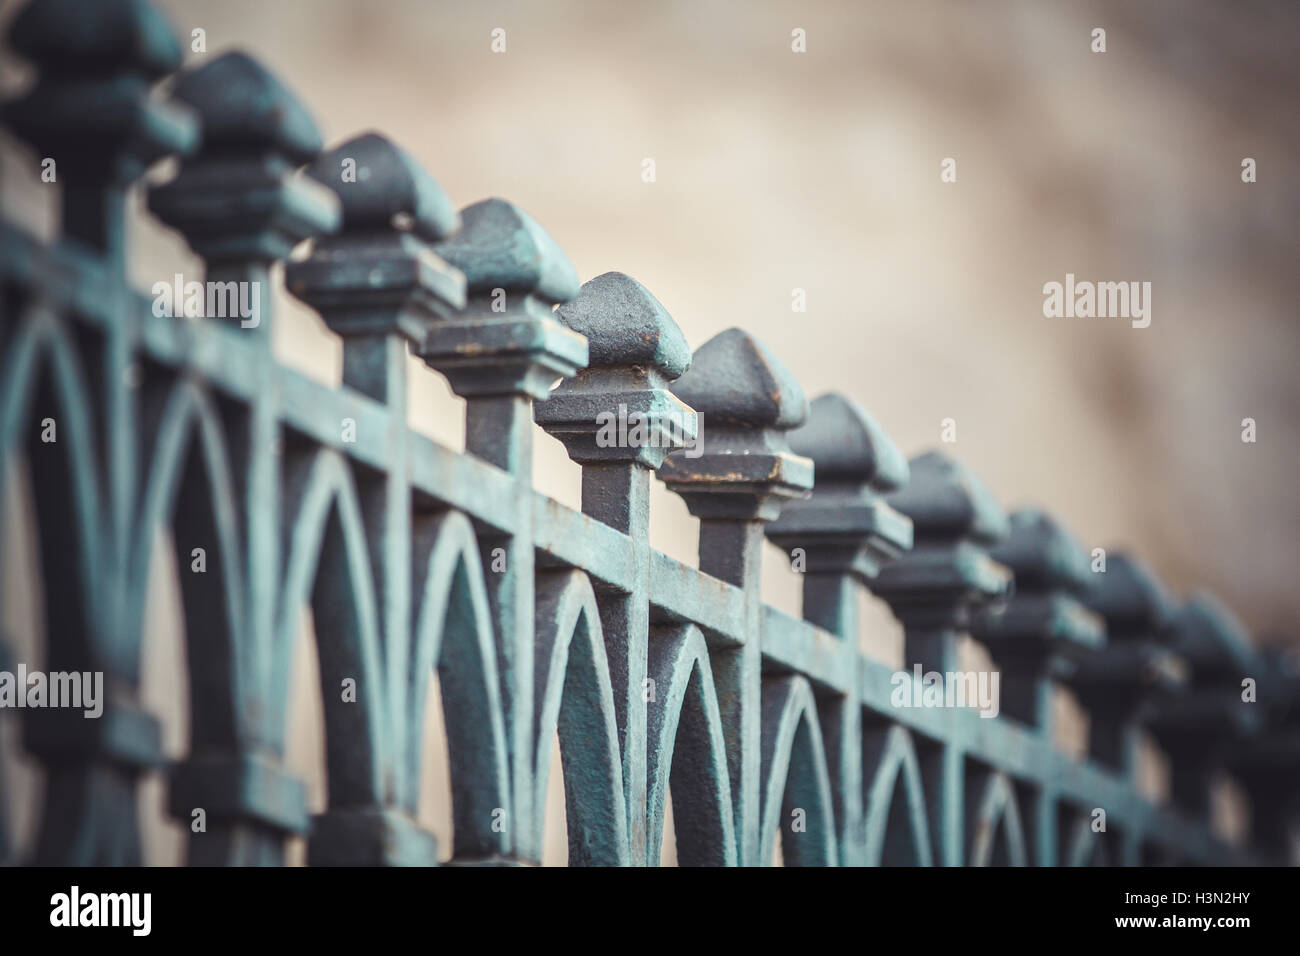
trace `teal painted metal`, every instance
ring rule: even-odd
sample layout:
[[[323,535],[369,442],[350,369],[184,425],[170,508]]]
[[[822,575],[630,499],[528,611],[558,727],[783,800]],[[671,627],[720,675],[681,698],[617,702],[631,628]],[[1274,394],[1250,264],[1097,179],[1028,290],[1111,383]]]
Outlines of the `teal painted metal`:
[[[438,184],[388,138],[368,132],[325,152],[309,113],[261,64],[235,52],[179,77],[165,102],[150,87],[180,65],[179,44],[143,0],[35,0],[14,21],[11,45],[38,68],[35,88],[3,109],[7,127],[57,162],[65,194],[62,237],[49,246],[0,223],[0,453],[31,468],[46,596],[50,669],[104,671],[116,692],[99,721],[50,710],[23,714],[24,746],[46,769],[48,789],[36,863],[127,864],[141,859],[134,798],[141,774],[163,764],[157,721],[138,703],[145,590],[154,530],[169,527],[182,565],[202,546],[209,573],[183,576],[193,751],[167,771],[170,811],[183,822],[203,806],[208,830],[188,836],[191,864],[282,864],[288,835],[307,833],[312,864],[430,864],[439,858],[434,838],[416,823],[425,688],[437,670],[451,752],[455,863],[537,863],[548,774],[564,774],[571,864],[657,865],[671,787],[678,856],[685,865],[767,864],[779,832],[787,865],[1241,862],[1278,859],[1300,780],[1300,679],[1277,658],[1256,655],[1232,618],[1204,597],[1177,610],[1141,563],[1114,554],[1103,576],[1052,518],[1034,510],[1007,515],[963,466],[931,453],[908,463],[874,420],[839,394],[807,402],[792,374],[754,337],[733,328],[692,352],[678,326],[648,290],[616,271],[580,284],[564,253],[527,213],[497,198],[456,211]],[[160,318],[124,278],[124,190],[166,154],[182,157],[177,176],[148,190],[148,208],[206,261],[208,281],[255,283],[259,321]],[[965,708],[897,706],[895,672],[857,652],[859,590],[883,596],[905,626],[907,665],[956,672],[960,642],[971,632],[988,646],[1004,678],[1004,714],[990,721]],[[325,709],[329,807],[309,817],[303,784],[284,768],[290,642],[301,604],[314,607]],[[314,240],[308,257],[287,264],[285,285],[343,339],[343,388],[327,389],[274,362],[270,352],[272,270],[301,239]],[[439,372],[467,402],[467,453],[447,451],[406,427],[408,352]],[[648,548],[649,487],[659,476],[701,521],[698,572]],[[1209,776],[1230,765],[1254,796],[1259,839],[1236,849],[1214,838],[1207,820]],[[562,441],[582,470],[582,514],[543,498],[530,487],[534,422]],[[760,603],[759,559],[766,535],[805,572],[803,622]],[[1075,687],[1094,715],[1093,760],[1073,761],[1053,746],[1050,700],[1058,683]],[[1176,806],[1155,807],[1140,795],[1133,776],[1133,741],[1145,724],[1173,753]],[[642,441],[609,444],[600,432],[619,410],[650,425]],[[1242,676],[1264,682],[1258,712],[1239,702]],[[38,440],[44,418],[58,421],[57,443]],[[343,679],[357,681],[356,703],[338,701]],[[559,733],[562,767],[549,767],[553,734]],[[366,175],[344,180],[347,159]],[[0,826],[0,860],[13,853]]]

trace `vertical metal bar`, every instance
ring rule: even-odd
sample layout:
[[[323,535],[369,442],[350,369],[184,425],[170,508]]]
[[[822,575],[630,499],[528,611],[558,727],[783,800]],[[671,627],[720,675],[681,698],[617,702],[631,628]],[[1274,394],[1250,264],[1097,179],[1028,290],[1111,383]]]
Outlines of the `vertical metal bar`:
[[[430,864],[437,861],[436,839],[416,824],[424,701],[410,699],[425,689],[433,675],[413,673],[414,668],[440,664],[423,658],[415,649],[425,636],[414,634],[413,523],[407,381],[408,344],[421,344],[431,323],[465,305],[464,276],[434,255],[430,243],[454,233],[461,221],[441,187],[403,150],[379,134],[367,133],[348,140],[319,156],[306,170],[309,177],[334,193],[344,213],[340,235],[316,241],[309,256],[288,265],[286,283],[291,292],[318,310],[329,327],[343,338],[343,383],[384,405],[384,467],[378,475],[366,468],[356,470],[371,567],[377,587],[382,645],[386,748],[380,790],[367,805],[332,807],[317,818],[309,849],[309,862],[350,865],[383,864]]]
[[[885,500],[912,519],[918,543],[911,553],[884,568],[875,587],[905,626],[906,665],[945,675],[959,672],[959,640],[970,631],[972,620],[979,609],[1004,598],[1011,588],[1012,571],[989,558],[983,548],[997,544],[1009,531],[1005,514],[976,477],[960,465],[933,451],[911,461],[909,483]],[[962,866],[965,859],[966,778],[968,742],[956,731],[922,761],[935,820],[934,842],[945,866]]]
[[[586,282],[577,297],[556,310],[562,323],[588,340],[589,367],[559,385],[536,410],[536,421],[564,443],[571,457],[582,465],[582,511],[629,536],[634,564],[631,588],[625,593],[603,593],[598,600],[615,701],[628,819],[629,856],[635,865],[657,865],[649,856],[647,784],[649,700],[663,707],[664,701],[649,694],[650,615],[649,478],[671,448],[680,447],[697,436],[696,414],[666,390],[669,383],[679,377],[691,363],[691,351],[675,322],[650,292],[629,276],[611,271]]]
[[[828,393],[811,402],[809,420],[790,434],[791,449],[814,460],[816,483],[811,499],[791,502],[767,529],[768,536],[790,554],[793,567],[803,571],[803,617],[840,638],[845,670],[857,671],[859,627],[858,590],[877,575],[882,566],[912,546],[912,522],[885,504],[879,495],[904,486],[910,476],[906,460],[883,429],[860,407],[840,393]],[[843,696],[825,695],[818,704],[835,802],[841,865],[859,865],[865,861],[867,821],[864,817],[864,749],[861,686],[852,680]]]
[[[466,308],[431,325],[419,354],[429,365],[444,374],[454,391],[467,399],[466,450],[512,475],[517,483],[509,537],[483,536],[485,570],[498,638],[498,657],[510,746],[514,821],[509,828],[520,858],[540,860],[540,822],[532,804],[535,773],[534,700],[535,567],[532,522],[533,400],[545,400],[555,379],[570,376],[587,363],[587,347],[584,338],[560,326],[550,309],[578,295],[577,274],[554,240],[526,213],[506,201],[490,198],[461,210],[463,229],[435,248],[443,259],[466,274]],[[504,571],[493,571],[491,555],[496,548],[505,556]]]
[[[78,16],[78,30],[69,32],[64,7],[32,2],[13,19],[10,37],[14,50],[36,65],[39,82],[4,108],[4,122],[42,156],[53,159],[63,191],[61,253],[75,261],[83,258],[107,279],[105,308],[114,319],[104,327],[102,341],[84,337],[95,446],[93,480],[106,490],[103,510],[81,546],[91,553],[76,558],[89,572],[80,600],[87,614],[78,635],[52,626],[48,659],[55,667],[103,673],[105,686],[116,689],[98,720],[69,722],[65,710],[24,720],[28,747],[47,767],[46,804],[37,851],[38,862],[69,864],[130,864],[140,862],[134,795],[139,774],[160,761],[158,723],[138,707],[140,635],[130,621],[127,580],[137,491],[137,416],[132,368],[136,323],[131,315],[134,294],[126,287],[124,209],[126,188],[157,158],[191,149],[198,138],[192,118],[151,99],[148,85],[180,65],[180,49],[164,20],[147,6],[127,16],[109,5],[90,5]],[[56,585],[46,580],[47,598]]]
[[[934,822],[933,841],[943,866],[960,867],[965,862],[966,772],[967,748],[959,735],[955,734],[950,738],[941,742],[937,749],[922,758],[926,778],[927,796]],[[953,629],[943,628],[922,630],[908,627],[906,633],[907,667],[919,664],[923,672],[953,673],[959,670],[958,646],[961,635]]]
[[[760,859],[761,693],[761,553],[764,523],[776,519],[785,500],[806,497],[812,485],[812,461],[790,452],[784,433],[804,423],[809,405],[793,375],[758,340],[739,329],[726,330],[708,341],[696,352],[692,366],[676,383],[672,391],[701,415],[702,447],[694,457],[674,451],[660,468],[660,475],[700,520],[699,569],[742,589],[744,597],[742,630],[746,639],[740,647],[716,650],[711,661],[716,685],[732,786],[740,865],[763,865],[769,861]]]
[[[762,522],[700,519],[699,560],[700,570],[741,588],[745,595],[743,626],[745,641],[740,647],[717,650],[710,655],[725,736],[741,865],[761,865],[767,861],[759,860],[761,691],[760,598],[763,527]]]
[[[826,745],[836,807],[840,864],[844,866],[861,865],[863,816],[862,705],[859,682],[851,681],[847,694],[821,701],[819,707],[823,737]],[[857,582],[847,573],[818,573],[809,571],[803,580],[803,617],[842,639],[846,660],[856,661],[859,626]]]
[[[467,400],[466,450],[515,476],[517,485],[511,522],[515,530],[511,536],[483,536],[486,585],[498,633],[498,666],[502,681],[503,703],[510,732],[514,810],[513,828],[523,857],[539,857],[541,834],[532,832],[532,796],[535,578],[531,504],[531,481],[533,441],[532,400],[526,395],[471,397]],[[504,553],[504,571],[492,571],[492,553],[499,548]]]
[[[603,595],[599,604],[616,706],[623,757],[623,776],[627,799],[629,844],[634,866],[656,861],[647,860],[646,750],[647,716],[646,686],[648,662],[649,624],[649,470],[641,463],[613,462],[585,464],[582,476],[582,511],[628,535],[634,545],[634,587],[629,593]]]
[[[315,157],[321,149],[319,133],[301,105],[281,83],[247,55],[233,51],[179,76],[172,90],[173,102],[196,112],[206,128],[202,148],[170,182],[149,189],[149,209],[163,221],[178,229],[206,263],[206,283],[233,283],[256,309],[247,315],[231,315],[228,298],[221,312],[202,321],[221,322],[256,344],[246,352],[253,377],[262,384],[245,405],[228,415],[227,435],[243,530],[245,618],[236,634],[226,635],[238,656],[234,711],[239,721],[232,738],[206,753],[193,753],[172,772],[171,812],[188,825],[192,807],[205,806],[208,831],[189,835],[190,863],[204,865],[262,865],[283,863],[285,834],[306,827],[305,789],[281,768],[285,714],[281,691],[275,689],[282,557],[282,403],[277,366],[271,352],[272,264],[286,257],[300,240],[338,228],[338,202],[325,191],[291,176],[294,167]]]

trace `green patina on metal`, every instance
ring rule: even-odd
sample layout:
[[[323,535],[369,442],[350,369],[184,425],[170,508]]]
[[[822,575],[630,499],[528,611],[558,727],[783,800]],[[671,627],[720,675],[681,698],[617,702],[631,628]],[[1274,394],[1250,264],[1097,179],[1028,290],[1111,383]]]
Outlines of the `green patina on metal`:
[[[492,198],[457,212],[434,178],[382,134],[364,133],[326,152],[307,110],[255,59],[233,52],[178,77],[168,101],[151,96],[151,86],[180,65],[180,48],[165,22],[142,0],[35,0],[16,17],[9,42],[37,68],[35,87],[2,111],[8,129],[57,162],[64,195],[62,237],[48,245],[0,223],[0,477],[19,456],[32,471],[51,670],[104,670],[114,691],[100,720],[49,710],[23,714],[24,746],[46,769],[48,785],[35,863],[128,864],[140,861],[135,794],[142,774],[163,765],[158,724],[138,702],[146,583],[154,531],[170,528],[182,568],[201,546],[208,572],[182,576],[192,729],[191,755],[166,768],[171,812],[184,823],[202,806],[208,829],[187,836],[191,864],[282,864],[288,835],[306,832],[312,864],[434,864],[440,854],[416,819],[425,692],[436,668],[451,751],[455,863],[537,863],[548,774],[564,773],[571,864],[656,865],[670,787],[681,863],[746,866],[770,862],[779,831],[787,865],[1247,862],[1280,859],[1300,772],[1300,691],[1280,659],[1257,654],[1230,615],[1204,596],[1178,609],[1139,561],[1112,553],[1104,575],[1048,515],[1029,509],[1009,516],[964,467],[932,452],[907,462],[881,427],[848,399],[832,393],[809,404],[793,375],[752,335],[728,329],[695,351],[652,293],[617,271],[580,285],[572,265],[542,227],[510,202]],[[208,281],[256,284],[259,322],[160,315],[124,280],[124,192],[160,157],[180,155],[178,175],[148,190],[148,208],[206,261]],[[955,672],[964,634],[984,641],[1004,675],[1003,713],[989,720],[968,709],[894,707],[894,671],[859,654],[857,597],[866,587],[885,599],[905,626],[907,668]],[[302,784],[284,768],[290,648],[302,604],[314,608],[325,712],[329,807],[310,817]],[[272,267],[308,238],[310,254],[286,266],[285,285],[343,339],[343,388],[326,388],[273,361],[270,350]],[[467,453],[450,452],[406,427],[408,352],[439,372],[467,402]],[[656,475],[700,518],[699,571],[649,549],[649,487]],[[530,486],[534,423],[561,440],[582,470],[582,515],[539,496]],[[1234,849],[1211,834],[1209,776],[1230,766],[1254,797],[1255,841]],[[803,622],[761,604],[758,573],[765,535],[805,572]],[[1051,700],[1057,685],[1072,686],[1093,714],[1092,759],[1077,762],[1054,747]],[[1174,806],[1156,807],[1137,791],[1133,741],[1145,725],[1173,755]],[[639,445],[600,440],[600,420],[618,410],[676,426]],[[1260,704],[1241,703],[1242,678],[1258,678]],[[58,442],[39,440],[43,419],[58,421]],[[342,680],[356,681],[356,702],[339,701]],[[549,767],[553,734],[559,733],[562,767]]]

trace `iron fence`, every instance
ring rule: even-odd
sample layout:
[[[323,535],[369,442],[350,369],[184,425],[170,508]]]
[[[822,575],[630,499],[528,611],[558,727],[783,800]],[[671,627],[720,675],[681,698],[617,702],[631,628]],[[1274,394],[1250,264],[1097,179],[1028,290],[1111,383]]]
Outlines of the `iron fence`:
[[[436,840],[416,823],[426,689],[437,672],[450,754],[455,862],[538,862],[547,775],[563,772],[571,864],[657,864],[670,787],[680,863],[746,866],[771,861],[779,833],[786,865],[1235,863],[1281,860],[1300,767],[1295,682],[1209,597],[1177,605],[1138,559],[1111,553],[1103,571],[1046,513],[1005,513],[972,473],[936,452],[907,461],[867,413],[835,393],[808,403],[793,375],[753,336],[733,328],[692,351],[673,320],[645,287],[615,271],[581,284],[563,252],[525,211],[496,198],[457,211],[437,183],[383,134],[365,133],[326,152],[306,109],[255,59],[232,52],[177,76],[163,99],[152,88],[180,67],[180,44],[145,2],[35,0],[15,18],[9,44],[38,71],[30,91],[3,107],[7,129],[56,164],[63,197],[61,237],[48,244],[0,223],[0,447],[7,476],[20,458],[32,475],[50,671],[105,674],[103,715],[44,707],[22,713],[23,746],[45,769],[46,789],[35,863],[128,864],[141,860],[135,795],[141,776],[162,766],[192,864],[282,864],[288,836],[307,833],[312,864],[436,863]],[[153,535],[169,530],[181,569],[203,554],[203,572],[181,574],[191,708],[191,752],[176,764],[163,760],[158,721],[140,705],[141,643]],[[303,783],[284,767],[291,643],[302,604],[313,608],[325,720],[328,807],[310,816]],[[206,261],[205,282],[137,291],[125,281],[124,197],[148,167],[169,154],[181,157],[175,178],[148,189],[148,209]],[[273,360],[269,339],[280,266],[287,291],[313,308],[343,343],[343,387],[325,387]],[[466,403],[466,453],[446,449],[407,427],[407,351],[442,375]],[[700,524],[698,571],[648,547],[651,477],[680,494]],[[562,441],[583,472],[581,514],[536,493],[530,482],[534,423]],[[905,673],[858,653],[858,593],[882,596],[905,626]],[[1229,766],[1252,796],[1252,840],[1232,846],[1213,836],[1208,805],[1210,775]],[[803,572],[803,621],[761,603],[758,560],[766,536]],[[1143,727],[1172,755],[1173,805],[1152,804],[1134,783],[1135,739]],[[1053,742],[1053,694],[1071,686],[1092,715],[1088,760],[1063,754]],[[942,697],[1000,677],[1002,714],[991,719]],[[998,666],[993,674],[963,674],[958,649],[965,634],[984,642]],[[558,732],[562,768],[548,766]]]

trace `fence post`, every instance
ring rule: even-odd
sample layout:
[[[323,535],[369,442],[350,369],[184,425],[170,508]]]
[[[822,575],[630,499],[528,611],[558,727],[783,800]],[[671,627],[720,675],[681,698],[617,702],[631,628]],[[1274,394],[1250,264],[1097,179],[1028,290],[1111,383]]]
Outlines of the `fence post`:
[[[673,392],[698,413],[702,448],[696,458],[679,451],[670,454],[659,470],[660,477],[685,501],[691,513],[700,520],[699,569],[744,590],[744,645],[717,651],[711,655],[731,779],[740,865],[764,865],[759,856],[761,637],[760,563],[764,524],[777,517],[784,500],[806,496],[813,483],[813,462],[789,451],[784,433],[805,421],[809,406],[795,378],[757,339],[734,327],[715,336],[697,350],[691,367],[675,384]]]
[[[1293,649],[1277,647],[1259,651],[1258,705],[1264,714],[1266,733],[1249,741],[1228,755],[1228,767],[1242,783],[1251,800],[1252,841],[1261,861],[1274,865],[1293,865],[1295,840],[1300,824],[1300,657]]]
[[[128,575],[137,489],[136,394],[132,386],[136,323],[126,320],[136,301],[125,280],[125,198],[128,187],[158,158],[191,150],[198,135],[190,112],[151,98],[151,86],[181,63],[180,46],[164,19],[150,8],[116,1],[86,7],[73,29],[61,3],[33,2],[16,15],[9,40],[15,51],[38,68],[34,89],[4,106],[4,120],[19,137],[33,145],[62,191],[60,245],[70,257],[85,259],[104,279],[102,290],[112,320],[80,343],[88,402],[88,446],[94,450],[93,477],[82,461],[68,466],[78,477],[65,492],[61,448],[34,443],[29,457],[36,504],[45,527],[78,546],[42,555],[46,592],[47,661],[52,669],[103,673],[105,687],[121,686],[128,692],[110,695],[98,720],[84,720],[77,711],[29,711],[23,729],[26,746],[47,769],[45,804],[35,861],[44,864],[139,864],[135,793],[138,775],[162,762],[160,725],[134,699],[140,672],[140,632],[131,627]],[[76,515],[98,512],[76,531],[74,513],[57,514],[74,494],[79,500]],[[59,421],[63,442],[70,442],[71,421]],[[93,506],[87,499],[87,482],[101,495]],[[51,582],[67,588],[71,596],[60,595]]]
[[[966,468],[934,451],[912,459],[910,482],[885,500],[913,521],[915,539],[912,551],[883,569],[872,590],[887,601],[905,628],[905,663],[910,667],[918,664],[924,672],[953,673],[959,670],[958,641],[969,631],[978,609],[1010,593],[1012,572],[991,559],[985,549],[998,543],[1008,532],[1007,518],[985,487]],[[947,866],[963,866],[966,810],[965,777],[966,741],[956,733],[941,744],[939,752],[921,757],[934,827],[932,843],[939,859]]]
[[[125,200],[127,187],[142,176],[154,162],[172,153],[187,155],[199,140],[193,117],[184,107],[149,96],[152,85],[181,66],[181,48],[168,22],[149,5],[109,0],[79,8],[76,29],[70,28],[65,4],[36,0],[24,8],[14,20],[9,40],[15,51],[38,66],[39,77],[34,90],[4,106],[4,121],[21,137],[35,146],[40,156],[55,159],[55,179],[62,187],[62,235],[95,251],[111,269],[121,271],[125,263]]]
[[[330,807],[314,820],[308,859],[314,865],[434,864],[438,858],[434,837],[416,825],[420,727],[411,720],[409,668],[412,618],[412,513],[407,424],[407,344],[420,344],[430,323],[465,305],[464,276],[433,255],[430,244],[447,237],[461,225],[457,211],[436,182],[399,148],[380,135],[369,133],[354,138],[316,158],[306,172],[340,197],[342,234],[316,241],[309,259],[288,265],[285,279],[289,291],[316,309],[343,341],[343,384],[387,405],[387,468],[383,473],[359,476],[358,482],[380,604],[389,731],[394,738],[385,750],[394,764],[384,773],[391,786],[381,806]],[[354,706],[327,695],[325,707]]]
[[[861,407],[838,393],[825,394],[812,402],[807,423],[789,434],[791,450],[814,461],[816,483],[811,499],[789,502],[778,519],[767,526],[767,537],[788,553],[793,566],[803,571],[803,618],[841,638],[845,671],[856,669],[859,633],[858,589],[877,575],[882,566],[912,547],[912,522],[885,503],[881,495],[905,486],[910,474],[907,460],[886,433]],[[846,694],[820,701],[819,714],[833,787],[841,865],[861,865],[863,821],[863,715],[859,682],[853,679]]]
[[[532,508],[532,401],[546,399],[554,379],[571,376],[588,362],[587,344],[581,336],[563,327],[552,315],[551,306],[574,299],[580,289],[575,270],[553,239],[528,214],[502,199],[488,199],[461,210],[463,229],[434,250],[466,276],[468,302],[463,312],[431,325],[419,353],[426,363],[446,377],[453,391],[467,399],[466,450],[514,476],[518,486],[510,536],[484,536],[484,567],[499,645],[498,660],[509,740],[514,820],[511,830],[517,854],[524,859],[540,859],[541,834],[535,832],[531,790],[533,777],[534,626],[535,596]],[[504,554],[505,571],[493,571],[491,553],[498,546]]]
[[[538,424],[564,443],[571,458],[582,465],[582,512],[627,534],[634,545],[635,577],[631,592],[601,595],[600,614],[610,665],[622,751],[631,858],[635,865],[658,864],[647,856],[647,695],[649,631],[649,478],[670,450],[687,445],[696,437],[696,413],[667,389],[691,364],[691,351],[679,328],[659,302],[639,283],[622,273],[610,272],[586,282],[577,298],[557,309],[563,324],[586,337],[590,355],[588,368],[561,383],[534,412]]]
[[[1014,572],[1015,593],[1005,607],[979,615],[974,623],[973,636],[987,645],[1002,673],[1001,710],[1037,730],[1051,746],[1056,741],[1053,714],[1058,679],[1073,672],[1081,658],[1105,645],[1104,622],[1078,600],[1092,583],[1086,552],[1050,516],[1033,509],[1022,509],[1010,515],[1008,537],[990,551],[991,557]],[[1037,866],[1056,866],[1059,858],[1058,791],[1053,779],[1043,778],[1033,794],[1034,848]]]
[[[193,250],[207,261],[207,283],[236,283],[249,290],[250,316],[205,317],[203,321],[223,321],[252,342],[250,373],[263,385],[251,403],[231,416],[229,436],[233,469],[239,483],[244,552],[246,621],[242,622],[243,639],[234,643],[248,658],[234,667],[249,685],[236,707],[235,740],[208,741],[173,771],[170,812],[188,824],[192,808],[204,807],[209,823],[207,832],[191,834],[190,863],[205,865],[277,864],[283,860],[283,835],[307,828],[303,785],[279,767],[286,713],[276,690],[278,591],[282,578],[282,435],[277,367],[271,353],[272,269],[300,240],[337,229],[339,214],[335,198],[320,186],[292,176],[297,166],[314,158],[322,148],[318,131],[299,101],[257,62],[242,52],[231,52],[179,77],[172,95],[198,112],[203,125],[203,146],[172,181],[149,190],[148,207],[161,220],[181,232]]]
[[[1129,786],[1138,787],[1136,758],[1141,725],[1156,698],[1177,692],[1186,681],[1186,663],[1166,645],[1172,608],[1164,588],[1142,561],[1121,552],[1110,552],[1105,571],[1096,575],[1087,599],[1088,605],[1105,618],[1108,637],[1107,647],[1083,661],[1069,680],[1092,717],[1089,742],[1090,753],[1098,762],[1119,772]],[[1140,865],[1142,835],[1135,826],[1129,826],[1123,832],[1121,865]]]
[[[1191,677],[1184,693],[1160,703],[1150,719],[1151,732],[1171,758],[1172,800],[1206,825],[1210,824],[1212,786],[1229,753],[1247,745],[1263,725],[1263,715],[1253,693],[1247,701],[1243,680],[1259,674],[1259,660],[1241,623],[1213,597],[1202,592],[1179,608],[1171,623],[1172,647],[1187,663]]]

